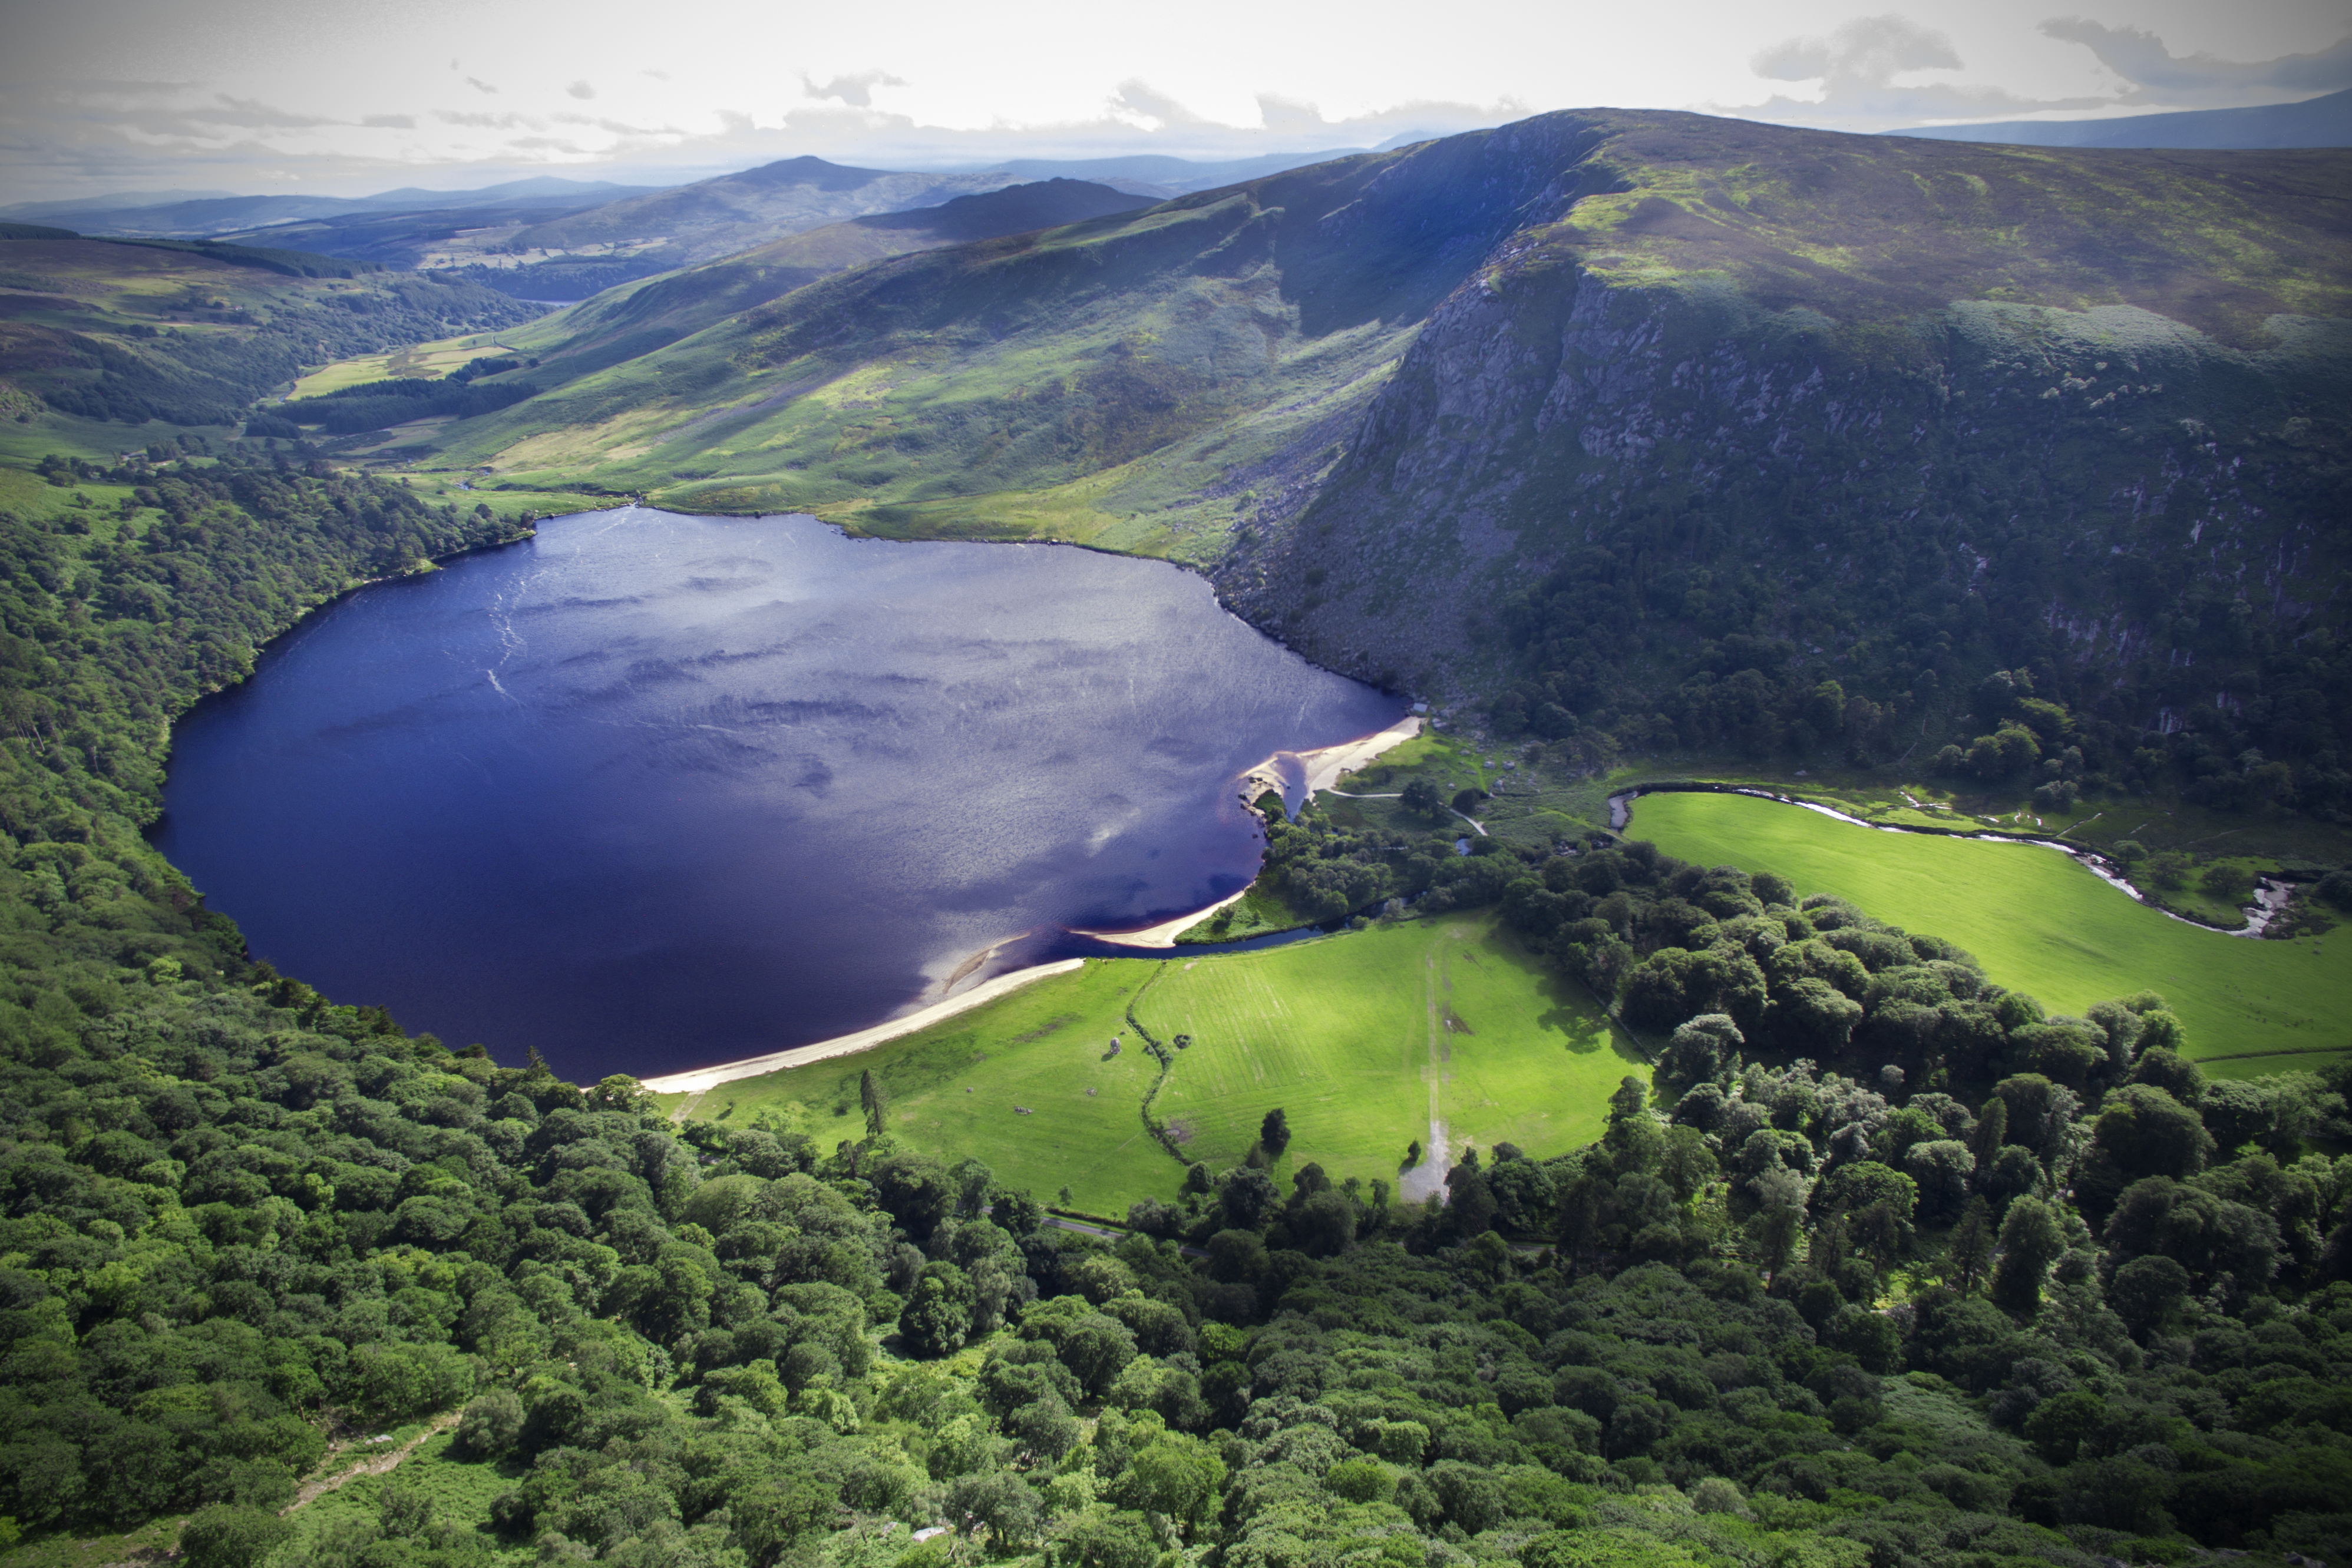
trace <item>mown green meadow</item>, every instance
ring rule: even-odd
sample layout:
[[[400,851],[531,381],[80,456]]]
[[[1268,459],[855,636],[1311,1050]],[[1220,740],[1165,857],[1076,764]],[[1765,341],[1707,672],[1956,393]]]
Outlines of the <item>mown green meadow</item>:
[[[1433,1116],[1445,1120],[1454,1148],[1513,1141],[1538,1158],[1565,1152],[1599,1136],[1609,1094],[1626,1073],[1647,1071],[1594,1000],[1498,927],[1491,910],[1391,925],[1266,951],[1181,961],[1139,997],[1135,1014],[1157,1040],[1190,1035],[1154,1105],[1194,1156],[1220,1167],[1247,1156],[1267,1109],[1282,1106],[1293,1134],[1284,1164],[1319,1163],[1334,1177],[1393,1178],[1411,1142],[1427,1139]]]
[[[718,1086],[691,1106],[693,1116],[742,1123],[770,1112],[828,1147],[862,1134],[858,1077],[872,1070],[889,1092],[889,1127],[901,1141],[950,1162],[976,1156],[1007,1184],[1049,1201],[1066,1185],[1072,1207],[1116,1217],[1141,1197],[1171,1198],[1183,1169],[1148,1129],[1144,1108],[1173,1124],[1188,1155],[1223,1166],[1246,1157],[1267,1110],[1284,1107],[1294,1134],[1276,1176],[1314,1160],[1334,1177],[1393,1178],[1411,1142],[1427,1139],[1432,1111],[1448,1122],[1454,1145],[1514,1141],[1536,1156],[1563,1153],[1599,1135],[1609,1094],[1627,1072],[1647,1071],[1595,1002],[1526,951],[1486,913],[1398,924],[1245,954],[1096,960],[875,1050]],[[1129,1015],[1155,1040],[1192,1037],[1155,1096],[1160,1071]]]
[[[1076,1207],[1114,1216],[1142,1197],[1170,1197],[1182,1171],[1150,1134],[1142,1120],[1142,1103],[1160,1071],[1126,1019],[1127,1004],[1155,967],[1141,961],[1092,960],[1083,969],[1034,982],[993,1002],[869,1051],[720,1085],[694,1106],[693,1115],[739,1124],[772,1111],[829,1151],[839,1140],[864,1137],[857,1082],[866,1070],[877,1073],[890,1094],[889,1128],[902,1142],[951,1162],[969,1156],[986,1162],[1003,1183],[1048,1201],[1066,1184]],[[1108,1053],[1113,1038],[1122,1039],[1120,1052]]]
[[[2222,1077],[2316,1068],[2333,1055],[2352,1053],[2352,937],[2342,925],[2317,937],[2271,941],[2229,936],[2179,921],[2134,902],[2064,853],[2029,844],[1876,831],[1777,802],[1734,795],[1671,793],[1643,796],[1627,831],[1685,860],[1777,873],[1805,893],[1832,892],[1892,925],[1946,937],[1971,951],[1996,982],[2032,994],[2053,1011],[2075,1012],[2100,999],[2150,988],[2162,994],[2188,1028],[2193,1053]]]

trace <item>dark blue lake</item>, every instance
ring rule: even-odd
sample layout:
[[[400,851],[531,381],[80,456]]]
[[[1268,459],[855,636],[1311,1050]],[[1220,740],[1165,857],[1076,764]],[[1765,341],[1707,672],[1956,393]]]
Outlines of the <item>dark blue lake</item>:
[[[1385,727],[1402,703],[1309,664],[1220,609],[1203,580],[1169,566],[1059,547],[856,541],[806,517],[718,520],[631,509],[551,520],[535,540],[457,561],[430,577],[371,588],[322,612],[269,650],[250,683],[200,706],[178,728],[159,844],[268,961],[341,1000],[387,1005],[403,1024],[517,1061],[534,1045],[568,1078],[672,1071],[819,1040],[935,1000],[973,956],[1024,933],[960,982],[1070,951],[1099,950],[1066,929],[1135,926],[1212,903],[1255,874],[1260,838],[1229,784],[1276,749],[1321,747]]]

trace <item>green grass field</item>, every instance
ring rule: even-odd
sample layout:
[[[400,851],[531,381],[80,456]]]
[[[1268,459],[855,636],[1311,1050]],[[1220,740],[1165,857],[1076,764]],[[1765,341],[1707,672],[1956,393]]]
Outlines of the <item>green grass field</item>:
[[[1245,1156],[1266,1110],[1285,1107],[1295,1136],[1276,1176],[1311,1159],[1335,1176],[1393,1177],[1409,1142],[1427,1137],[1433,1102],[1455,1145],[1512,1140],[1536,1155],[1564,1152],[1599,1134],[1607,1096],[1628,1071],[1644,1072],[1593,1002],[1530,957],[1484,913],[1433,922],[1412,922],[1252,953],[1192,958],[1097,960],[873,1051],[718,1086],[691,1107],[692,1116],[739,1123],[776,1112],[826,1147],[862,1134],[857,1088],[860,1072],[874,1070],[890,1092],[890,1128],[904,1143],[946,1160],[979,1157],[1005,1183],[1049,1201],[1066,1184],[1076,1208],[1117,1217],[1140,1197],[1171,1198],[1183,1170],[1147,1130],[1141,1111],[1160,1071],[1128,1018],[1129,1007],[1159,1040],[1192,1034],[1154,1109],[1186,1124],[1196,1156],[1224,1166]]]
[[[1628,1072],[1648,1072],[1592,998],[1519,946],[1487,911],[1387,926],[1257,953],[1181,960],[1141,995],[1136,1016],[1160,1040],[1190,1034],[1155,1107],[1201,1158],[1223,1167],[1247,1155],[1266,1110],[1281,1105],[1294,1134],[1284,1164],[1320,1163],[1332,1176],[1393,1177],[1410,1142],[1426,1139],[1433,1117],[1446,1122],[1453,1148],[1512,1141],[1538,1157],[1566,1152],[1600,1135],[1608,1096]]]
[[[741,1123],[764,1111],[779,1112],[828,1151],[841,1139],[864,1136],[856,1086],[862,1071],[876,1071],[891,1092],[890,1128],[901,1141],[948,1160],[980,1157],[1008,1185],[1048,1201],[1064,1184],[1071,1186],[1077,1207],[1117,1216],[1139,1197],[1171,1197],[1182,1172],[1142,1124],[1141,1105],[1159,1071],[1124,1016],[1130,996],[1157,967],[1150,961],[1089,961],[1082,970],[1038,981],[992,1003],[868,1051],[721,1085],[706,1094],[692,1114]],[[1114,1036],[1124,1040],[1119,1055],[1107,1055]]]
[[[479,332],[373,354],[355,356],[332,361],[299,378],[287,396],[290,398],[316,397],[348,387],[404,376],[438,379],[477,359],[498,357],[511,352],[505,340],[510,332]]]
[[[2316,938],[2266,942],[2209,932],[2137,904],[2068,856],[2032,845],[1874,831],[1783,804],[1732,795],[1675,793],[1643,796],[1627,832],[1685,860],[1779,873],[1804,893],[1832,892],[1887,923],[1953,940],[1974,954],[1996,983],[2030,993],[2053,1011],[2076,1012],[2100,999],[2150,988],[2162,994],[2186,1024],[2193,1052],[2224,1077],[2313,1067],[2352,1052],[2352,935],[2342,925]]]

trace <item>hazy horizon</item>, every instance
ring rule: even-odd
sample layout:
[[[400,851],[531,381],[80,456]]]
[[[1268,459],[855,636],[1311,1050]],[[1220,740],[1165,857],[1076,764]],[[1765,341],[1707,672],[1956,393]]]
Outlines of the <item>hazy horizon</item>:
[[[1394,4],[1351,9],[1342,24],[1299,4],[1192,6],[1178,26],[1146,12],[1110,15],[1063,0],[992,12],[919,1],[886,11],[758,8],[732,0],[682,0],[650,37],[635,8],[524,0],[486,7],[335,0],[294,16],[249,0],[163,7],[147,0],[97,0],[18,16],[0,70],[0,203],[17,204],[144,190],[359,196],[404,186],[460,191],[539,174],[629,184],[674,184],[801,154],[885,169],[982,168],[1011,161],[1160,154],[1207,162],[1368,148],[1578,107],[1683,109],[1855,131],[2018,118],[2096,116],[2294,101],[2352,86],[2352,38],[2340,8],[2306,0],[2271,0],[2223,13],[2183,0],[2113,0],[2075,16],[2034,0],[1869,14],[1817,0],[1746,6],[1713,0],[1667,12],[1505,0],[1467,26],[1432,27],[1423,14]]]

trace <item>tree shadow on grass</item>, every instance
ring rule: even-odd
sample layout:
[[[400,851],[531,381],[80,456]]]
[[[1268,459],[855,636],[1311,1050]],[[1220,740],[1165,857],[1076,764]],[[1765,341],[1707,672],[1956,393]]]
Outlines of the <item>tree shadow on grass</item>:
[[[1648,1064],[1628,1034],[1612,1021],[1594,994],[1580,981],[1560,973],[1549,960],[1529,951],[1508,928],[1497,925],[1492,931],[1488,954],[1529,977],[1536,993],[1549,1005],[1536,1019],[1540,1028],[1559,1033],[1569,1052],[1588,1057],[1608,1049],[1630,1063]]]

